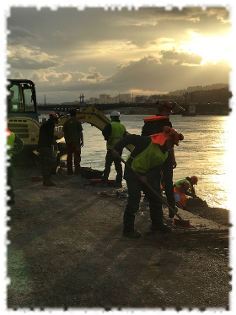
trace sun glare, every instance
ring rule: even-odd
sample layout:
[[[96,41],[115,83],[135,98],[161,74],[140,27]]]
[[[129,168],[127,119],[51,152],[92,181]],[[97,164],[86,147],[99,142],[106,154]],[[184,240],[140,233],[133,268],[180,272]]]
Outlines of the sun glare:
[[[226,61],[230,61],[231,48],[230,50],[230,48],[232,44],[231,40],[232,40],[229,35],[222,36],[206,37],[200,36],[196,34],[191,34],[192,36],[192,41],[189,42],[189,49],[191,53],[199,55],[203,58],[202,63],[203,64],[210,62],[216,63],[222,60]]]

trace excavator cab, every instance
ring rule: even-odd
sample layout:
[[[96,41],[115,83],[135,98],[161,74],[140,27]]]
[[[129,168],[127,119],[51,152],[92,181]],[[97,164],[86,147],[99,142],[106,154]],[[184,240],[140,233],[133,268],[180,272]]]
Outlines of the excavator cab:
[[[8,92],[7,99],[7,113],[8,118],[13,117],[29,117],[39,122],[38,115],[36,99],[35,87],[34,83],[30,80],[10,79],[8,81],[9,83],[7,87]]]
[[[34,83],[30,80],[22,79],[9,79],[7,87],[7,121],[8,127],[11,131],[15,133],[22,139],[24,143],[24,147],[22,151],[17,155],[13,157],[13,163],[18,165],[19,164],[25,164],[34,161],[32,152],[37,146],[39,134],[39,130],[40,126],[37,107],[35,87]]]

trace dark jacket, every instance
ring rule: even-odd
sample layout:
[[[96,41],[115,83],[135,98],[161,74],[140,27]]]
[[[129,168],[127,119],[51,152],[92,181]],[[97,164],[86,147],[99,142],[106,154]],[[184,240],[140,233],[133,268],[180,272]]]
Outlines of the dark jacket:
[[[144,120],[144,126],[143,124],[141,135],[144,136],[148,136],[154,134],[163,132],[163,128],[164,126],[168,126],[172,128],[172,125],[169,119],[170,118],[164,119],[162,119],[158,120],[158,117],[162,116],[158,114],[157,116],[156,114],[157,120],[147,121],[145,122]]]
[[[82,133],[83,129],[80,121],[79,121],[74,118],[71,118],[65,122],[63,126],[63,129],[65,140],[67,143],[72,142],[80,142],[80,141],[82,137]]]
[[[40,128],[39,135],[38,147],[51,147],[53,144],[55,140],[54,132],[55,124],[54,120],[49,118],[46,122],[42,124]]]
[[[145,150],[150,144],[152,142],[151,137],[147,136],[141,136],[133,134],[129,135],[127,135],[115,145],[114,149],[118,152],[122,152],[124,148],[125,147],[130,144],[134,145],[135,147],[131,153],[127,161],[127,164],[131,165],[133,159]],[[141,174],[140,172],[140,175],[145,175],[147,178],[156,177],[159,173],[161,169],[161,164],[150,169],[149,170],[146,174]],[[137,177],[127,166],[125,169],[125,173],[124,175],[125,179],[132,177],[133,178],[137,178]],[[159,146],[161,150],[163,153],[167,152],[167,149],[165,145],[161,146]]]

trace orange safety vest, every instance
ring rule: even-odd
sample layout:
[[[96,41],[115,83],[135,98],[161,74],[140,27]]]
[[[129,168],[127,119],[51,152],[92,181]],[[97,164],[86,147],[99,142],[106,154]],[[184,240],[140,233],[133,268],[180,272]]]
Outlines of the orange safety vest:
[[[169,121],[169,117],[167,116],[162,116],[154,115],[156,116],[151,116],[144,118],[144,122],[155,121],[160,120],[164,120],[168,119]]]
[[[179,194],[181,198],[180,202],[182,207],[184,207],[185,209],[186,205],[186,197],[185,193],[184,193],[180,191],[180,187],[174,187],[174,192],[175,194]]]

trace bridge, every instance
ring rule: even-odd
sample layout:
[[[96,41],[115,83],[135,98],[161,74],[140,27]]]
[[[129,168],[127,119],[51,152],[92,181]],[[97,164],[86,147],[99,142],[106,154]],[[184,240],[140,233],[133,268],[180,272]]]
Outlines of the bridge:
[[[148,110],[152,108],[152,109],[156,109],[156,103],[123,103],[101,104],[93,104],[79,103],[77,104],[49,104],[45,105],[41,104],[38,105],[38,109],[39,113],[48,112],[65,113],[69,113],[70,108],[74,107],[82,111],[89,106],[94,106],[98,110],[102,112],[107,111],[116,110],[114,109],[123,110],[127,109],[127,112],[131,112],[135,113],[135,109],[144,109]],[[230,108],[228,103],[215,104],[213,103],[210,104],[206,103],[199,103],[194,105],[196,111],[196,115],[227,115],[231,112],[231,108]],[[191,105],[187,103],[178,103],[186,110],[186,114],[188,114]]]
[[[120,102],[122,103],[101,104],[88,104],[84,103],[72,104],[48,104],[44,105],[42,104],[38,104],[38,111],[41,112],[46,112],[50,111],[55,112],[63,112],[68,113],[72,107],[73,107],[82,111],[83,110],[87,107],[90,106],[94,106],[98,110],[102,112],[102,111],[109,110],[113,110],[119,108],[128,108],[151,107],[156,108],[156,105],[153,103],[148,104],[146,103],[124,103]]]

